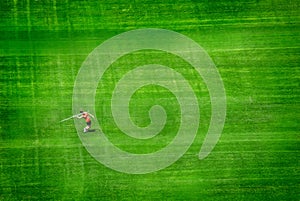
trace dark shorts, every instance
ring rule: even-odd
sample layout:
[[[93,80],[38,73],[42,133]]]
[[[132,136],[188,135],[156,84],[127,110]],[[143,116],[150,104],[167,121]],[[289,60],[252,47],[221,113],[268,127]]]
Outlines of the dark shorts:
[[[87,122],[86,122],[88,126],[91,126],[91,121]]]

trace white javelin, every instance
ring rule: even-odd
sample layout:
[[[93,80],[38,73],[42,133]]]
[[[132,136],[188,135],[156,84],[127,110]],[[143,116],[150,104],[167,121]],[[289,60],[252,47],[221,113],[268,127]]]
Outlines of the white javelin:
[[[80,114],[77,114],[62,120],[59,122],[63,122],[73,118],[78,117],[81,115],[82,115],[82,113],[78,113]],[[87,112],[89,116],[92,116],[90,117],[95,118],[93,115]]]

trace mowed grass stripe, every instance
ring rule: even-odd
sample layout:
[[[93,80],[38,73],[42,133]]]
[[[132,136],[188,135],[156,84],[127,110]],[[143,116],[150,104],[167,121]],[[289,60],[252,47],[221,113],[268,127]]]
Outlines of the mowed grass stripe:
[[[103,3],[97,1],[63,2],[46,0],[42,3],[30,1],[5,1],[1,3],[2,22],[0,26],[1,82],[1,113],[7,114],[7,121],[2,118],[0,131],[1,135],[0,157],[1,167],[0,200],[93,200],[228,200],[298,200],[299,196],[299,140],[298,136],[299,84],[299,7],[296,1],[265,1],[229,2],[225,1],[211,2],[182,1],[178,2],[168,1],[162,3],[138,1],[131,3],[123,1],[111,1]],[[199,161],[197,157],[207,126],[200,131],[195,142],[184,156],[173,165],[161,171],[146,175],[127,175],[113,171],[96,162],[83,147],[77,135],[72,122],[58,123],[61,119],[70,116],[72,104],[71,100],[73,84],[80,66],[90,51],[106,39],[129,29],[155,27],[168,28],[187,35],[203,46],[208,52],[216,64],[223,79],[228,99],[227,120],[221,139],[212,154],[205,160]],[[205,125],[210,120],[206,107],[202,116]],[[143,150],[143,146],[136,146],[135,151]],[[123,66],[133,65],[128,60]],[[151,93],[142,95],[150,99]],[[105,94],[104,98],[111,98]]]

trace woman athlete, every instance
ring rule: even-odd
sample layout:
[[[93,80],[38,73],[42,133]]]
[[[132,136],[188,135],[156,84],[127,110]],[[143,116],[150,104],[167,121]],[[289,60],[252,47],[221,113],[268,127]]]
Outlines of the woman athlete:
[[[79,119],[84,118],[86,122],[87,125],[84,129],[84,133],[88,132],[91,127],[91,120],[90,115],[93,116],[87,112],[81,111],[80,110],[80,114],[76,117]]]

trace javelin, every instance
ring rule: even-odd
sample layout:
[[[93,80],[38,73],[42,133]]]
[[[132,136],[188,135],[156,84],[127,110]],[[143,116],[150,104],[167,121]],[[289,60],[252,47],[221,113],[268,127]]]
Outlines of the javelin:
[[[74,115],[65,119],[64,119],[59,122],[63,122],[78,116],[81,114],[77,114],[75,115]]]
[[[78,113],[80,114],[77,114],[62,120],[59,122],[63,122],[66,121],[75,117],[77,117],[83,113]],[[93,115],[87,112],[88,114],[89,115],[93,118],[95,118]]]

